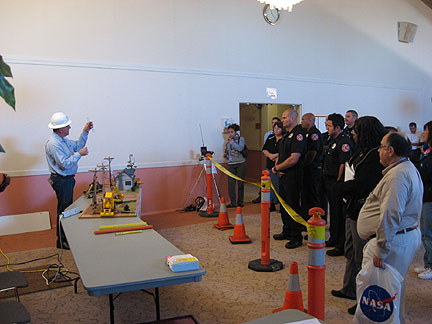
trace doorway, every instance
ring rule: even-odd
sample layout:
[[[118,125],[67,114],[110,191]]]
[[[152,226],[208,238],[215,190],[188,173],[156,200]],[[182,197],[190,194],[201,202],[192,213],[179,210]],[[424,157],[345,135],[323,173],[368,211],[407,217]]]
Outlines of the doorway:
[[[249,154],[247,158],[247,166],[246,179],[250,181],[258,182],[260,181],[261,173],[265,168],[265,158],[262,153],[261,150],[264,144],[264,137],[265,133],[271,130],[272,126],[271,122],[273,117],[277,117],[281,118],[283,112],[287,109],[295,109],[298,115],[298,123],[300,123],[302,113],[301,108],[301,104],[281,104],[259,103],[239,103],[240,119],[240,133],[245,139],[246,144],[248,148]]]

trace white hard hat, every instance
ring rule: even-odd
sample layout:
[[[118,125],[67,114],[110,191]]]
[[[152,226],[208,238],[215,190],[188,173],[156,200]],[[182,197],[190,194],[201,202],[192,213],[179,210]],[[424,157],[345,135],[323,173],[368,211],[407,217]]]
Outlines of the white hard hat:
[[[53,114],[51,118],[50,122],[48,125],[49,128],[53,129],[57,129],[65,127],[71,124],[71,120],[69,119],[67,115],[62,112],[58,112],[54,114]]]

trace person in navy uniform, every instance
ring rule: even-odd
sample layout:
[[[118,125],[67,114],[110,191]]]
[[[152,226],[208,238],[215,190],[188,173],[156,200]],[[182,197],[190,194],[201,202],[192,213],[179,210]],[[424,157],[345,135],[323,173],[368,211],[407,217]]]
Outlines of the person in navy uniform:
[[[335,247],[335,249],[327,251],[327,255],[332,256],[339,256],[344,255],[345,231],[345,217],[343,213],[343,201],[341,196],[334,193],[333,186],[339,181],[344,181],[344,174],[345,164],[352,155],[352,141],[343,131],[344,123],[344,119],[342,115],[334,113],[328,116],[326,122],[326,128],[332,140],[329,144],[324,163],[323,177],[329,201],[330,225],[330,237],[326,244],[327,247]]]
[[[279,146],[279,155],[275,165],[272,170],[273,173],[280,175],[279,190],[279,194],[286,203],[299,214],[301,214],[300,205],[300,195],[302,184],[302,162],[306,149],[306,143],[305,134],[301,126],[297,124],[298,115],[294,109],[287,109],[282,115],[283,126],[286,128],[286,132]],[[277,240],[289,239],[290,241],[284,246],[289,249],[293,249],[302,245],[302,237],[301,233],[303,226],[292,219],[285,209],[281,206],[281,215],[283,226],[282,232],[273,236]]]
[[[310,208],[316,207],[320,207],[319,189],[322,175],[322,170],[321,165],[323,149],[323,141],[321,132],[315,127],[315,116],[311,113],[307,113],[303,115],[301,125],[306,134],[307,151],[306,152],[303,163],[303,184],[301,196],[301,202],[304,216],[308,217],[308,212]]]

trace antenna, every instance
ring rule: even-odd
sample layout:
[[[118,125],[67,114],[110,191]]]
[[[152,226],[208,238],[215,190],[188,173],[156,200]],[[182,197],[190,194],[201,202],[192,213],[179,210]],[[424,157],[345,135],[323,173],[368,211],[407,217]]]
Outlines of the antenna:
[[[200,130],[202,141],[202,145],[204,148],[205,144],[204,143],[202,131],[201,124],[199,124]]]

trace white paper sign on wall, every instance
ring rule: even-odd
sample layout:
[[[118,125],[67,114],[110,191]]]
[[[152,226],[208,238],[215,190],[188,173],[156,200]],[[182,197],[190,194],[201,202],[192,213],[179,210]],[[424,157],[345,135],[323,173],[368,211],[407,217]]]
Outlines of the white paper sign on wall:
[[[275,88],[266,88],[267,96],[271,99],[277,99],[277,89]]]

